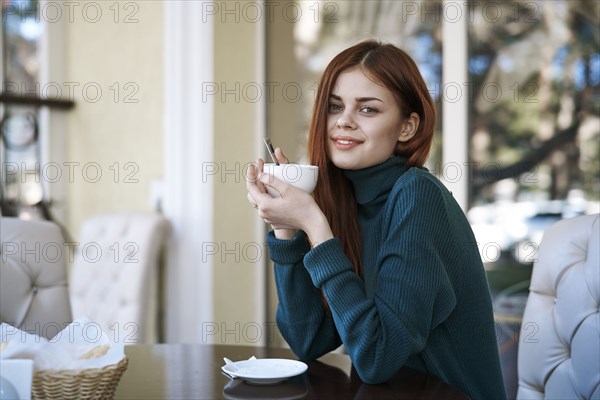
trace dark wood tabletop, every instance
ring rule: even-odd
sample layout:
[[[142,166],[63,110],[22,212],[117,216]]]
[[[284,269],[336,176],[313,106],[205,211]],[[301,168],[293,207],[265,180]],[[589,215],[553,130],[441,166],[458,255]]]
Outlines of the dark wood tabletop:
[[[190,344],[129,345],[125,349],[129,364],[117,388],[115,399],[304,399],[467,399],[464,394],[439,379],[408,368],[403,368],[386,384],[372,385],[363,383],[352,368],[348,355],[331,353],[315,361],[307,362],[308,370],[303,374],[274,385],[253,385],[238,379],[232,380],[222,374],[221,368],[224,364],[223,356],[235,361],[247,359],[253,356],[260,358],[280,358],[297,359],[291,351],[286,349],[222,345]]]

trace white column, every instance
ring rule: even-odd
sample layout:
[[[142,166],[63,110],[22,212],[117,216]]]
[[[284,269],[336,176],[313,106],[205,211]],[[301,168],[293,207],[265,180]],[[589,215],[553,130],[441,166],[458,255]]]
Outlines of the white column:
[[[56,163],[60,166],[64,166],[63,162],[67,160],[67,126],[66,115],[70,111],[52,110],[48,107],[40,107],[39,112],[39,134],[41,178],[45,201],[52,201],[52,213],[54,218],[63,224],[67,225],[67,199],[68,179],[62,178],[52,182],[44,175],[44,168],[51,163]],[[40,88],[62,87],[61,99],[68,100],[74,100],[64,87],[66,54],[65,20],[61,18],[59,21],[49,23],[46,18],[40,18],[40,25],[43,32],[39,41],[38,55],[40,64],[38,80]],[[43,0],[40,4],[40,9],[44,9],[49,1]],[[39,95],[46,95],[43,90]]]
[[[264,256],[258,266],[258,270],[255,276],[255,304],[260,305],[257,309],[255,315],[255,320],[264,327],[268,317],[267,294],[267,278],[268,258]],[[256,41],[257,45],[256,64],[256,78],[257,82],[263,83],[267,81],[266,72],[266,26],[268,19],[264,18],[261,22],[256,24]],[[264,153],[264,147],[262,144],[262,137],[266,135],[266,121],[267,103],[266,96],[262,96],[256,106],[255,139],[255,149],[254,154],[259,155]],[[264,240],[266,232],[266,225],[258,219],[255,219],[254,233],[255,237],[261,242]],[[268,345],[267,340],[267,335],[263,335],[257,344],[262,345]],[[263,0],[257,2],[264,10],[266,6]]]
[[[163,2],[165,9],[165,117],[164,215],[173,223],[174,232],[167,249],[166,282],[167,299],[166,310],[166,341],[171,342],[197,342],[202,340],[203,324],[213,323],[213,266],[210,258],[202,259],[202,248],[213,241],[213,189],[212,180],[203,179],[204,167],[213,161],[214,105],[210,95],[205,98],[201,95],[203,82],[213,82],[213,19],[203,19],[203,8],[208,3],[201,1],[170,1]]]
[[[468,199],[469,176],[468,159],[468,142],[469,138],[468,125],[468,58],[467,32],[468,22],[468,9],[465,2],[444,0],[443,35],[443,72],[442,70],[443,84],[441,93],[443,97],[443,116],[442,120],[443,144],[441,176],[444,183],[451,192],[464,211],[466,211]]]

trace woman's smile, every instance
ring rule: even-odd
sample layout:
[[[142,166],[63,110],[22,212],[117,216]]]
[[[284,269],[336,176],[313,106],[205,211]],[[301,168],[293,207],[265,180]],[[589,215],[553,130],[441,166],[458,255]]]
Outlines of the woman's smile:
[[[343,151],[345,150],[349,150],[353,149],[363,143],[364,141],[362,140],[347,136],[336,136],[331,139],[334,143],[336,148]]]

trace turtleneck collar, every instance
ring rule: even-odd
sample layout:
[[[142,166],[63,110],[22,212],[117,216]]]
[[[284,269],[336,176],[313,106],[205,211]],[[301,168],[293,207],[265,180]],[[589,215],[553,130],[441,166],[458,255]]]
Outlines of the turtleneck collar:
[[[356,200],[359,205],[366,205],[372,203],[378,203],[378,200],[385,200],[398,179],[406,170],[405,164],[407,160],[402,157],[394,156],[381,163],[373,166],[358,170],[343,170],[344,174],[352,183],[354,190]]]

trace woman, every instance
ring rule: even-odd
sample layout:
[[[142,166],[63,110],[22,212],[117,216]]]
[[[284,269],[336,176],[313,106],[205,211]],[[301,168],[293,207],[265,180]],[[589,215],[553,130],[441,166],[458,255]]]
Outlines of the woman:
[[[266,237],[270,256],[275,264],[275,277],[279,301],[277,323],[282,335],[300,359],[312,360],[344,344],[361,379],[368,383],[386,382],[404,365],[437,376],[476,399],[505,398],[496,341],[489,289],[474,237],[465,215],[446,188],[423,167],[431,146],[435,117],[434,105],[416,65],[406,53],[391,45],[365,41],[343,51],[333,59],[326,69],[319,85],[310,132],[308,151],[309,163],[319,166],[319,180],[312,196],[292,186],[261,173],[262,161],[249,170],[247,182],[248,198],[261,217],[275,229]],[[271,198],[266,192],[265,184],[281,192],[281,197]],[[278,148],[276,154],[280,162],[288,161]]]

